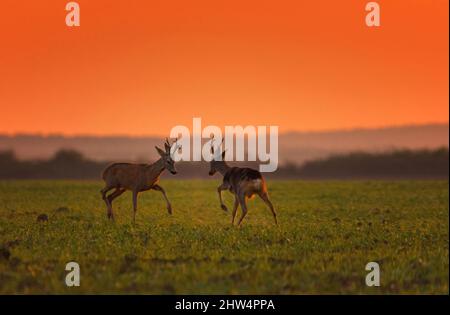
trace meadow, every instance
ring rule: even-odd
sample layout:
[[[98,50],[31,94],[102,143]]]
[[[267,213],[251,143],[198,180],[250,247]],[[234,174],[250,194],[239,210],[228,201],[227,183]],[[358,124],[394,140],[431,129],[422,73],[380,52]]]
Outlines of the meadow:
[[[274,225],[272,216],[261,200],[256,198],[248,202],[249,212],[241,227],[231,226],[231,215],[221,210],[216,191],[218,180],[163,180],[159,183],[166,189],[173,206],[173,216],[168,215],[162,195],[154,190],[140,194],[136,224],[132,224],[131,192],[127,192],[114,202],[116,222],[107,220],[105,206],[99,192],[102,187],[101,181],[0,181],[0,294],[72,293],[155,294],[369,294],[449,294],[449,206],[448,181],[269,181],[269,193],[278,212],[279,226]],[[81,272],[81,286],[68,288],[65,283],[65,265],[71,261],[79,262]],[[365,283],[365,265],[371,261],[379,262],[381,272],[381,286],[368,288]],[[234,198],[224,191],[225,201],[230,209]],[[36,220],[44,213],[49,220]]]

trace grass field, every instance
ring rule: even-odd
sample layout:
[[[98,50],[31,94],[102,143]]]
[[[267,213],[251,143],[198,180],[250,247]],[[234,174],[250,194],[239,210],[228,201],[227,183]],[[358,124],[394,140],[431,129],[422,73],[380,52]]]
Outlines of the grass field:
[[[140,194],[136,225],[132,224],[131,192],[126,193],[115,201],[116,223],[107,220],[105,206],[99,195],[102,184],[98,182],[64,181],[0,181],[0,293],[101,293],[194,294],[270,294],[359,293],[367,294],[430,293],[448,294],[449,260],[449,198],[447,181],[326,181],[269,181],[269,190],[279,216],[279,226],[275,226],[270,212],[259,199],[249,200],[249,213],[240,229],[230,225],[230,215],[220,209],[216,191],[217,181],[176,181],[162,180],[161,185],[165,188],[174,208],[174,215],[168,216],[161,193],[151,191]],[[81,271],[81,287],[65,287],[65,264],[70,261],[79,262]],[[365,286],[365,265],[371,261],[379,262],[381,270],[381,287]],[[230,208],[234,199],[227,191],[224,199]],[[48,222],[36,222],[39,214],[48,215]]]

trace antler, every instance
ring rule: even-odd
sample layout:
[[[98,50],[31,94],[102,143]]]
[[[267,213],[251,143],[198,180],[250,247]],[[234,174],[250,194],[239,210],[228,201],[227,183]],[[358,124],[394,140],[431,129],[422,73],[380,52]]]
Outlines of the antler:
[[[170,152],[174,152],[173,153],[177,151],[181,148],[181,144],[180,146],[177,142],[178,142],[178,136],[172,143],[172,145],[170,145],[166,137],[166,140],[169,146],[169,151],[171,154],[172,157],[172,153]],[[175,144],[175,146],[173,150],[171,150],[171,149],[174,144]]]
[[[170,144],[168,138],[166,138],[165,141],[164,145],[165,149],[165,150],[167,153],[170,152],[171,145]]]
[[[213,146],[214,140],[214,133],[211,138],[211,153],[214,154],[214,144]],[[218,147],[220,150],[220,148],[224,141],[224,140],[223,136],[220,144]]]
[[[211,138],[211,143],[210,141],[211,145],[210,150],[211,154],[214,154],[214,148],[213,144],[214,140],[214,133]]]

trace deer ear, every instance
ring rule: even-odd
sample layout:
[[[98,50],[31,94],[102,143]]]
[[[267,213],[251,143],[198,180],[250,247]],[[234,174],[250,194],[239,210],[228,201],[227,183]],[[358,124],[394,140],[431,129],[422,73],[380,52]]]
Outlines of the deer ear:
[[[162,157],[165,156],[166,153],[161,149],[159,147],[155,146],[155,148],[160,156]]]

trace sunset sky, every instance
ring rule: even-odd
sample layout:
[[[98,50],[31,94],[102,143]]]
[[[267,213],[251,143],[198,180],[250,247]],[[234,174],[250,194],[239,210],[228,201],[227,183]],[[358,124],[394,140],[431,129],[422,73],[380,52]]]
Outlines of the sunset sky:
[[[396,125],[448,122],[448,66],[448,0],[378,0],[381,7],[381,28],[368,28],[365,24],[365,6],[368,1],[354,0],[339,1],[211,0],[131,0],[125,1],[79,0],[81,11],[81,27],[71,29],[65,25],[65,0],[2,0],[0,14],[0,133],[82,134],[167,135],[174,125],[192,126],[192,117],[201,117],[205,125],[280,125],[280,132],[382,127]]]

